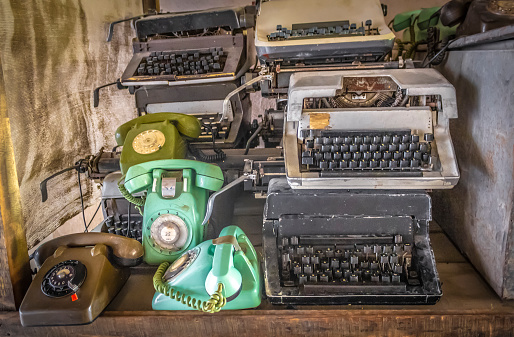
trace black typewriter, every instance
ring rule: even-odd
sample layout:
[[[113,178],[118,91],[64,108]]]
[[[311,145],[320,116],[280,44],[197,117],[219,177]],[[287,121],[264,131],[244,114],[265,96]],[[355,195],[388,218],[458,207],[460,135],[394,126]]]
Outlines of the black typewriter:
[[[266,293],[270,301],[275,304],[434,304],[442,294],[428,235],[428,223],[431,219],[431,198],[423,191],[343,191],[291,189],[285,179],[274,179],[270,182],[264,216],[263,241]]]
[[[205,83],[235,80],[241,76],[249,67],[253,60],[249,56],[250,50],[247,43],[247,30],[254,26],[255,6],[250,6],[236,8],[223,8],[190,12],[162,14],[144,17],[135,22],[137,37],[133,43],[134,56],[128,65],[121,78],[121,82],[124,86],[159,85],[181,85],[191,83]]]

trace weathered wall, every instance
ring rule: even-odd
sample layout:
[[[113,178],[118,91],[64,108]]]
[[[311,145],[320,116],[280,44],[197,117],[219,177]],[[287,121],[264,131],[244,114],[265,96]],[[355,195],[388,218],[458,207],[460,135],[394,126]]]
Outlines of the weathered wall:
[[[99,108],[93,108],[91,95],[93,87],[111,82],[121,75],[132,54],[130,46],[134,33],[127,22],[116,27],[113,42],[105,43],[108,22],[121,18],[133,16],[142,13],[141,0],[52,0],[10,1],[2,0],[0,6],[0,49],[8,107],[26,229],[29,246],[33,246],[80,210],[80,203],[76,173],[69,173],[49,182],[49,200],[42,204],[39,189],[40,181],[54,172],[72,165],[77,159],[96,152],[103,146],[110,148],[114,146],[114,131],[117,126],[136,116],[132,97],[127,92],[111,88],[103,91]],[[100,195],[92,184],[83,180],[83,187],[88,205],[92,197]]]
[[[434,217],[499,295],[505,298],[514,299],[514,156],[514,68],[512,64],[514,57],[514,40],[509,42],[486,45],[479,48],[450,52],[446,62],[439,69],[456,88],[459,118],[451,121],[450,129],[458,160],[461,176],[459,183],[453,190],[434,193]]]

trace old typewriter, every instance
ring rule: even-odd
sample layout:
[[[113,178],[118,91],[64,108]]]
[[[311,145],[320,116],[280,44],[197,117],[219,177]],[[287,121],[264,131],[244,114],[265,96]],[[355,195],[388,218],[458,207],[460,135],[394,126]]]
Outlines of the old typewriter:
[[[155,15],[142,18],[135,22],[137,38],[133,44],[134,55],[121,78],[121,83],[132,88],[139,113],[174,112],[196,115],[203,126],[203,132],[193,146],[206,148],[214,146],[218,148],[230,148],[236,146],[250,126],[249,98],[242,93],[231,94],[240,85],[240,78],[255,61],[255,53],[248,42],[252,40],[255,17],[255,7],[248,6],[236,8],[223,8],[189,12]],[[225,99],[229,96],[228,109],[223,109]]]
[[[353,191],[292,189],[284,178],[271,180],[264,214],[263,239],[266,295],[273,304],[434,304],[442,294],[428,235],[428,223],[431,219],[431,198],[422,191],[377,191],[361,190]]]
[[[434,304],[442,293],[428,234],[428,225],[431,218],[431,200],[425,190],[452,188],[460,178],[449,130],[449,119],[457,117],[455,92],[453,87],[434,69],[390,69],[317,72],[298,72],[291,75],[284,127],[284,150],[286,178],[270,181],[264,215],[263,240],[266,294],[273,304]]]
[[[331,64],[358,61],[378,61],[393,47],[394,35],[385,23],[381,6],[378,0],[372,0],[360,1],[356,0],[346,1],[330,0],[321,2],[285,0],[261,2],[256,22],[255,43],[258,56],[261,61],[267,63],[280,63],[281,67],[295,66],[299,63],[304,64]]]
[[[449,119],[457,117],[455,90],[445,78],[433,69],[392,69],[384,70],[350,71],[317,73],[309,72],[292,74],[290,82],[288,108],[285,125],[284,144],[287,178],[293,188],[426,189],[443,189],[452,188],[460,178],[449,129]]]
[[[123,86],[178,85],[229,81],[239,78],[249,67],[253,63],[252,52],[247,40],[247,35],[252,36],[255,19],[255,6],[236,8],[223,8],[191,12],[162,14],[144,17],[135,22],[137,38],[133,43],[134,55],[120,79]]]
[[[249,98],[243,94],[235,94],[230,97],[226,115],[223,115],[223,103],[226,97],[237,88],[235,82],[223,82],[198,85],[176,86],[155,86],[150,88],[145,86],[134,91],[136,106],[140,114],[147,113],[169,112],[170,111],[195,115],[203,126],[202,135],[192,144],[197,147],[211,147],[214,140],[216,146],[222,148],[234,147],[250,126],[250,113]]]

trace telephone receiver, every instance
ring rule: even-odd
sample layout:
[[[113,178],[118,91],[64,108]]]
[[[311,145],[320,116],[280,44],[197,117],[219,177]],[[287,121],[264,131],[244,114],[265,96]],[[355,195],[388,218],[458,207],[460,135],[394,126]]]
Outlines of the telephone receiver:
[[[119,146],[124,145],[128,132],[137,125],[163,122],[167,121],[175,126],[181,135],[190,138],[198,138],[201,133],[201,127],[199,121],[195,116],[178,113],[154,113],[152,114],[147,114],[134,119],[118,127],[115,134],[116,141]]]
[[[41,244],[34,252],[33,257],[36,264],[40,268],[32,282],[20,306],[20,319],[23,326],[62,325],[68,325],[90,323],[98,316],[117,294],[130,275],[129,267],[134,266],[142,262],[144,250],[140,243],[136,240],[108,233],[79,233],[60,237]]]
[[[261,302],[261,284],[260,267],[256,252],[245,233],[238,226],[228,226],[223,229],[217,239],[205,241],[194,248],[186,252],[170,266],[167,262],[160,265],[154,277],[154,286],[156,290],[152,304],[154,310],[196,310],[213,313],[222,310],[227,310],[253,308],[259,306]]]
[[[126,174],[124,185],[128,192],[132,194],[146,190],[153,185],[154,178],[153,173],[154,170],[174,170],[191,169],[195,171],[195,186],[212,191],[217,191],[223,186],[224,178],[221,169],[217,166],[211,164],[193,160],[181,159],[166,159],[142,163],[131,167]]]
[[[91,233],[79,233],[62,236],[43,243],[34,251],[33,258],[37,268],[41,268],[46,259],[52,255],[60,246],[69,248],[78,247],[94,246],[98,244],[103,244],[111,248],[113,262],[122,267],[132,267],[142,263],[143,251],[141,245],[136,240],[130,239],[128,241],[126,237],[107,233],[99,233],[93,232]]]

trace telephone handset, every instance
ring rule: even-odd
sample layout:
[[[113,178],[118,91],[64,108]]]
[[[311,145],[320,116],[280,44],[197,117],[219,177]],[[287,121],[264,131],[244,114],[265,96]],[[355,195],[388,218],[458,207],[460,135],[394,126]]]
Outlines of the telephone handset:
[[[201,125],[197,118],[191,115],[176,113],[156,113],[154,114],[147,114],[132,120],[118,127],[115,136],[117,144],[123,148],[120,158],[120,167],[123,174],[127,172],[128,168],[134,165],[144,162],[162,159],[182,159],[186,156],[187,148],[186,143],[183,137],[191,139],[199,137],[201,130]]]
[[[147,190],[144,205],[142,240],[145,253],[144,259],[147,264],[158,264],[164,261],[172,262],[188,249],[197,245],[203,240],[205,230],[202,222],[205,215],[209,191],[217,191],[223,186],[224,178],[221,170],[217,165],[191,160],[176,159],[146,162],[131,167],[126,174],[124,186],[120,186],[120,190],[126,189],[126,198],[131,199],[131,194]]]
[[[107,233],[80,233],[63,236],[41,244],[33,254],[36,266],[40,267],[25,296],[20,307],[20,319],[23,326],[82,324],[92,322],[110,302],[119,291],[130,275],[129,267],[142,263],[143,249],[140,243],[133,239]]]
[[[259,262],[254,248],[245,233],[238,226],[228,226],[221,231],[220,235],[217,239],[205,241],[194,248],[186,252],[170,266],[167,262],[161,264],[154,276],[154,286],[156,290],[152,304],[153,310],[199,310],[205,312],[215,312],[223,310],[254,308],[261,304],[261,280]]]

